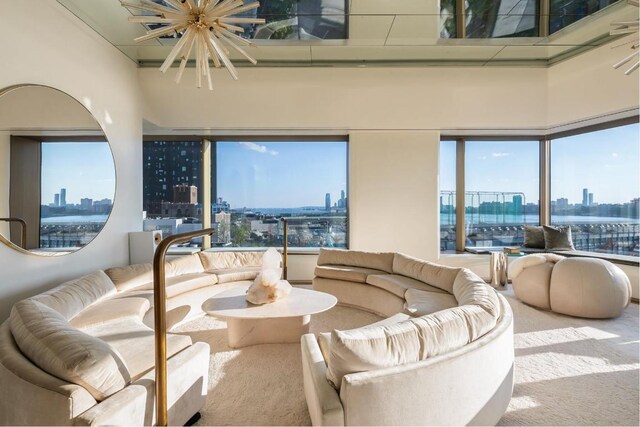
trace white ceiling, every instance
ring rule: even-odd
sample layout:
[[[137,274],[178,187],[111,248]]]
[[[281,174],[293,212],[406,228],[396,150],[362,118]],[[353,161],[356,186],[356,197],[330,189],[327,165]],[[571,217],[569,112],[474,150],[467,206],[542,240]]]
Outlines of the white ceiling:
[[[300,66],[369,65],[382,66],[405,65],[485,65],[489,66],[510,65],[546,66],[602,44],[612,39],[608,34],[612,22],[628,20],[637,18],[638,9],[622,1],[579,21],[548,37],[475,39],[439,39],[438,34],[439,10],[430,10],[440,2],[420,0],[351,0],[347,19],[349,35],[348,40],[294,41],[256,40],[251,55],[263,66]],[[139,24],[129,23],[127,19],[132,13],[120,5],[119,0],[57,0],[63,5],[130,58],[143,66],[154,66],[163,61],[175,40],[152,41],[136,44],[132,39],[145,34],[146,28]],[[235,63],[242,66],[243,58],[231,56]]]

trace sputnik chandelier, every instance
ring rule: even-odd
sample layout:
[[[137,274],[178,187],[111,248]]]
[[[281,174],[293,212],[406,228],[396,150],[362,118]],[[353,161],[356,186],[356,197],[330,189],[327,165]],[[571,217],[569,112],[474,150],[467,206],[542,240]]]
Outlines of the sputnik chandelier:
[[[176,83],[180,82],[191,53],[195,52],[196,83],[198,88],[202,87],[202,79],[206,78],[209,90],[213,89],[209,59],[217,69],[224,65],[234,79],[238,79],[237,71],[229,58],[229,48],[235,50],[253,64],[258,63],[240,46],[252,46],[252,43],[236,34],[244,32],[244,28],[236,24],[258,24],[265,23],[264,19],[232,16],[259,7],[259,1],[244,5],[244,0],[164,0],[164,5],[150,0],[141,0],[137,3],[121,0],[123,6],[151,13],[154,15],[140,15],[128,17],[130,22],[155,25],[162,25],[157,28],[149,30],[146,35],[136,38],[135,42],[142,42],[171,35],[181,36],[160,68],[165,74],[177,58],[181,60],[175,79]]]
[[[615,48],[631,44],[632,53],[613,65],[613,69],[618,69],[631,61],[631,67],[625,71],[625,75],[630,75],[640,67],[640,46],[638,34],[640,26],[640,20],[636,19],[636,20],[613,23],[610,32],[610,36],[618,35],[635,34],[636,36],[633,40],[614,45],[613,48]],[[640,6],[640,2],[637,0],[628,0],[628,4],[638,7]]]

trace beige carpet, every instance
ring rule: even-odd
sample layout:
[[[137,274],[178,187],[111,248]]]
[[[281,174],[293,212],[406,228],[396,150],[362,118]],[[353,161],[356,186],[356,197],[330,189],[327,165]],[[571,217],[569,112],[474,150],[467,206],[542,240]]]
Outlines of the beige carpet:
[[[537,310],[518,302],[507,290],[505,294],[513,308],[515,319],[516,384],[509,409],[501,421],[502,425],[639,425],[639,328],[638,305],[632,304],[621,318],[602,321],[578,319]],[[178,328],[196,340],[208,342],[212,349],[208,401],[198,425],[310,425],[303,391],[299,345],[260,345],[232,351],[226,344],[225,322],[207,316]],[[328,331],[334,328],[348,329],[371,323],[379,319],[376,315],[345,307],[337,307],[312,318],[312,332]]]

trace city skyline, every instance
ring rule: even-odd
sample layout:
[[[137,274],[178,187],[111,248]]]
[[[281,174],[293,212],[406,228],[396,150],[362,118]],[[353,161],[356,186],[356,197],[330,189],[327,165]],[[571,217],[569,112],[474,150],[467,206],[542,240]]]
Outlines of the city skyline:
[[[42,146],[41,191],[41,205],[48,205],[55,202],[55,194],[59,194],[61,189],[66,189],[66,204],[80,205],[82,198],[89,198],[94,200],[113,199],[115,192],[115,171],[112,154],[108,142],[45,142]]]

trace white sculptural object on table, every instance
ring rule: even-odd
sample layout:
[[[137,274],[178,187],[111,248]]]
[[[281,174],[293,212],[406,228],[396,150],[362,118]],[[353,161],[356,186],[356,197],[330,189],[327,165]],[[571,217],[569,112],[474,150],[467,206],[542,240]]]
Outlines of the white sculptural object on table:
[[[281,280],[282,271],[281,266],[281,255],[273,248],[269,248],[265,253],[263,257],[262,270],[247,291],[246,300],[253,304],[261,304],[272,303],[279,299],[284,298],[290,294],[292,287],[286,280]]]

